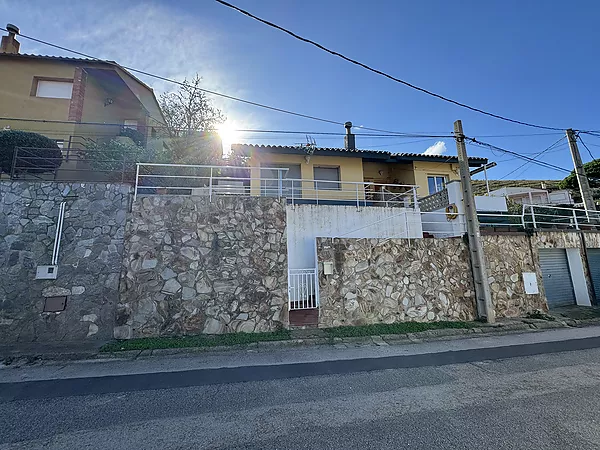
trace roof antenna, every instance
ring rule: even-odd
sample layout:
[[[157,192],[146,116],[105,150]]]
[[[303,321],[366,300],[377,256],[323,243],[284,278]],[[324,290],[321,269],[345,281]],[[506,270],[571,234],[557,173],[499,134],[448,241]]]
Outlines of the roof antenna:
[[[316,142],[316,140],[312,137],[308,135],[306,135],[306,143],[302,144],[301,145],[306,154],[305,157],[305,162],[308,164],[312,155],[313,155],[317,147]]]

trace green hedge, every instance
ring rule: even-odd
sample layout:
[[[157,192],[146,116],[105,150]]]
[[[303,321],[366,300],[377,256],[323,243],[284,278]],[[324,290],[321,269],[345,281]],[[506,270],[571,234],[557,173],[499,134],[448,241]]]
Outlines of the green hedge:
[[[53,171],[62,164],[62,153],[55,141],[40,134],[22,131],[10,130],[0,131],[0,170],[6,173],[10,173],[12,168],[15,151],[17,147],[22,147],[27,149],[19,152],[17,162],[18,170],[31,173],[40,173]]]

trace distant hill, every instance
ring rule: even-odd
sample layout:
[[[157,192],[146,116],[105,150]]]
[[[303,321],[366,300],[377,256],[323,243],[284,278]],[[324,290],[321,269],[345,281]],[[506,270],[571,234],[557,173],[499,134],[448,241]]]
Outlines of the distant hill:
[[[545,189],[552,190],[560,189],[558,185],[562,180],[489,180],[490,191],[492,191],[506,187],[525,187],[537,189],[542,189],[542,183],[545,183]],[[484,195],[487,193],[485,180],[473,180],[473,188],[475,195]]]

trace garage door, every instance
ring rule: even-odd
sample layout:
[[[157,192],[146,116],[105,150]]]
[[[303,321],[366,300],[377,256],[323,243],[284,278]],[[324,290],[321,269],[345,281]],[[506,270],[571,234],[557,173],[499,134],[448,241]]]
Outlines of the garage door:
[[[600,249],[593,249],[587,249],[588,260],[590,272],[591,277],[597,302],[600,298]]]
[[[539,249],[541,270],[542,268],[543,282],[549,308],[571,305],[575,304],[575,300],[573,286],[569,270],[569,266],[565,249]]]

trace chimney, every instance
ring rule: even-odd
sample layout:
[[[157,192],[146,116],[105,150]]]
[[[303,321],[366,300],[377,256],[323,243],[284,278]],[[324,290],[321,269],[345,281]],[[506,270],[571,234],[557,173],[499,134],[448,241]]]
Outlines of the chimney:
[[[8,36],[2,36],[0,47],[0,53],[4,53],[19,54],[20,44],[15,38],[15,35],[19,35],[19,28],[14,25],[9,23],[5,26],[8,32]]]
[[[354,150],[356,149],[355,142],[355,136],[351,131],[352,126],[352,122],[347,122],[343,125],[346,129],[346,134],[344,139],[345,149],[348,150]]]

